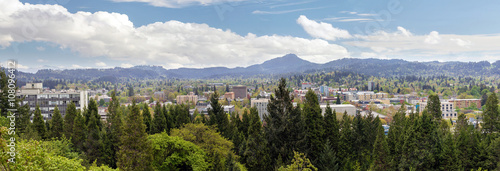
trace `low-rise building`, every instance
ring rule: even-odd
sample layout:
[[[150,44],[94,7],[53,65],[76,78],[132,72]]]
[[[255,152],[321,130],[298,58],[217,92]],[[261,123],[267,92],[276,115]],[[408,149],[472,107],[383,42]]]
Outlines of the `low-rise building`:
[[[455,107],[459,109],[462,108],[466,108],[472,106],[473,106],[479,109],[480,107],[481,109],[481,99],[450,99],[452,100],[448,100],[448,102],[454,103]]]
[[[338,113],[343,113],[347,111],[347,114],[353,116],[356,114],[356,107],[354,105],[348,104],[340,104],[338,105],[330,105],[330,109],[331,107],[332,111],[334,110]],[[326,104],[321,104],[320,107],[322,110],[322,115],[324,115],[325,111],[325,110],[327,106]]]
[[[194,104],[195,106],[198,100],[198,97],[192,92],[190,92],[189,95],[179,95],[176,97],[177,103],[178,104],[188,103],[187,102]]]

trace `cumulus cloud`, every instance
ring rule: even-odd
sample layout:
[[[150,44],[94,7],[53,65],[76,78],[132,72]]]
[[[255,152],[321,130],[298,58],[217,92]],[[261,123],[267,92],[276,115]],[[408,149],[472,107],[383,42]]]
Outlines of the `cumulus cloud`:
[[[272,58],[281,56],[287,53],[295,53],[304,59],[316,62],[327,62],[331,60],[349,56],[347,49],[341,46],[319,39],[307,39],[289,36],[269,35],[257,36],[251,33],[243,36],[228,30],[213,28],[206,24],[188,23],[177,21],[157,22],[136,28],[126,15],[117,13],[101,12],[82,12],[70,13],[64,7],[57,5],[42,5],[24,4],[16,0],[0,1],[0,47],[7,47],[13,42],[41,41],[56,44],[64,49],[69,49],[85,57],[106,57],[112,60],[120,60],[124,63],[132,63],[138,65],[150,64],[161,65],[167,68],[190,67],[196,68],[218,66],[226,66],[230,67],[243,66],[259,63]],[[339,30],[340,37],[349,37],[347,31]]]
[[[102,62],[96,62],[95,65],[99,67],[106,67],[107,66],[106,63]]]
[[[440,42],[441,38],[439,35],[440,34],[436,31],[431,31],[429,35],[427,35],[424,41],[425,43],[430,44],[436,44]]]
[[[209,5],[225,3],[231,3],[244,1],[246,0],[113,0],[111,1],[118,2],[139,2],[146,3],[153,6],[159,7],[176,8],[180,8],[188,6],[199,5],[207,6]]]
[[[433,31],[428,34],[420,35],[415,35],[403,27],[398,27],[396,32],[390,32],[380,31],[367,35],[353,35],[358,40],[345,41],[344,44],[364,49],[367,48],[372,51],[366,51],[360,52],[360,57],[368,57],[377,56],[377,58],[385,57],[390,58],[394,58],[410,60],[427,61],[436,60],[437,57],[444,61],[474,61],[483,60],[494,61],[493,58],[500,59],[500,50],[497,45],[500,40],[500,34],[482,35],[466,35],[444,34],[440,34],[436,31]]]
[[[129,68],[133,67],[133,65],[128,63],[122,63],[121,66],[123,68]]]
[[[306,16],[302,15],[299,15],[301,16],[297,19],[297,23],[302,26],[305,31],[310,35],[313,37],[328,40],[334,41],[337,39],[343,39],[350,38],[352,37],[347,30],[343,30],[341,29],[335,28],[330,24],[322,22],[317,22],[313,20],[309,20]]]

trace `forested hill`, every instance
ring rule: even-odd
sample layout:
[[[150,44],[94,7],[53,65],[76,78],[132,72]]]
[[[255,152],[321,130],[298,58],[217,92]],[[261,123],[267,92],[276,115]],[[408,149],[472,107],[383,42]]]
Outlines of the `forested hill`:
[[[80,80],[102,80],[113,81],[121,78],[144,79],[178,78],[185,79],[194,79],[214,78],[226,76],[245,77],[259,75],[271,75],[293,73],[297,73],[327,71],[348,71],[368,75],[389,77],[394,76],[410,75],[429,76],[445,75],[450,76],[500,76],[500,60],[491,64],[487,61],[475,62],[412,62],[396,59],[389,60],[369,58],[371,59],[347,58],[336,60],[323,64],[317,64],[304,60],[293,54],[289,54],[282,57],[275,58],[260,64],[244,67],[231,68],[221,67],[217,67],[198,69],[191,68],[165,69],[159,66],[137,66],[130,68],[123,68],[119,67],[107,69],[73,69],[61,70],[43,69],[33,74],[20,72],[18,76],[21,80],[61,79]]]

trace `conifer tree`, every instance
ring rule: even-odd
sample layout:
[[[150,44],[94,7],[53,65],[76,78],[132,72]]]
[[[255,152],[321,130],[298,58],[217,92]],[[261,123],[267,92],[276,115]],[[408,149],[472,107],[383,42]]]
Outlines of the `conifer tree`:
[[[402,154],[403,154],[403,146],[405,142],[404,136],[405,138],[406,131],[410,126],[407,127],[405,126],[407,122],[406,120],[404,108],[400,108],[396,114],[394,115],[392,123],[390,123],[390,126],[388,134],[387,142],[389,151],[389,155],[390,159],[389,158],[391,168],[397,168],[400,163]]]
[[[85,152],[85,143],[84,143],[87,137],[86,133],[87,127],[85,124],[84,118],[77,110],[77,113],[74,122],[72,136],[71,140],[75,147],[75,148],[81,152]]]
[[[101,130],[99,127],[99,123],[101,122],[95,115],[91,115],[89,120],[88,123],[87,128],[88,132],[87,133],[87,137],[85,143],[86,154],[87,160],[90,163],[96,162],[98,165],[102,164],[101,158],[102,154],[101,151],[103,147],[102,142],[102,137]]]
[[[151,134],[159,133],[164,131],[165,130],[166,122],[164,113],[163,113],[161,104],[157,104],[155,107],[154,113],[154,117],[152,123],[151,130]]]
[[[33,124],[32,123],[33,128],[37,133],[40,138],[45,139],[47,138],[46,127],[44,120],[38,105],[37,105],[34,113]]]
[[[275,96],[271,96],[269,103],[267,107],[269,114],[264,117],[265,123],[264,128],[265,136],[268,142],[270,159],[278,159],[273,161],[272,166],[278,166],[280,161],[290,161],[293,156],[293,151],[300,151],[304,142],[304,122],[302,117],[300,108],[298,107],[294,108],[292,102],[292,96],[287,88],[286,79],[281,78],[277,89],[275,89]]]
[[[337,122],[336,111],[331,112],[333,111],[328,103],[325,111],[324,121],[325,125],[324,130],[325,128],[325,139],[329,140],[330,144],[332,149],[336,151],[338,148],[338,141],[340,137],[339,134],[339,124],[338,120]]]
[[[336,104],[341,104],[341,102],[339,94],[337,94],[336,100]]]
[[[351,153],[352,151],[352,131],[352,123],[351,119],[347,114],[347,112],[344,112],[341,123],[341,127],[339,143],[339,158],[343,159],[344,168],[345,167],[351,163],[349,162],[353,157]]]
[[[231,137],[229,128],[229,120],[227,114],[226,114],[222,105],[218,100],[219,95],[217,91],[216,90],[212,96],[211,96],[210,100],[210,104],[211,108],[208,109],[209,119],[210,117],[209,124],[210,125],[214,125],[221,134],[224,137],[229,139]]]
[[[441,104],[439,98],[437,94],[433,94],[435,95],[430,95],[429,98],[427,106],[427,110],[430,115],[433,116],[434,119],[433,120],[437,121],[441,121],[442,117]]]
[[[249,124],[248,133],[248,139],[246,142],[246,148],[243,154],[246,163],[250,170],[267,170],[271,169],[269,163],[270,165],[269,157],[266,152],[267,144],[266,140],[265,140],[261,129],[262,125],[259,118],[257,109],[255,107],[250,109]]]
[[[484,114],[484,123],[482,126],[482,128],[486,134],[487,133],[500,132],[500,113],[498,105],[498,100],[497,95],[493,94],[488,96],[488,100],[486,101]]]
[[[72,102],[67,106],[66,111],[66,113],[64,117],[64,126],[63,131],[66,138],[70,138],[73,137],[73,128],[75,119],[77,116],[77,112],[75,104]]]
[[[250,124],[250,115],[248,114],[248,110],[245,110],[243,113],[242,117],[241,124],[239,124],[238,130],[243,133],[245,138],[248,138],[248,131]]]
[[[170,105],[167,109],[167,105],[164,105],[162,109],[162,112],[164,116],[166,121],[166,125],[165,126],[166,132],[170,132],[171,129],[176,128],[175,113],[175,111],[174,106]]]
[[[146,126],[146,131],[147,133],[151,133],[152,122],[151,113],[149,111],[149,106],[146,104],[144,104],[143,110],[142,114],[144,119],[143,121]]]
[[[189,106],[182,104],[181,105],[177,105],[175,106],[175,110],[177,114],[175,119],[177,122],[177,127],[181,127],[183,125],[191,122],[191,120],[189,112]]]
[[[151,148],[147,139],[147,134],[145,131],[145,127],[143,120],[139,107],[133,102],[131,110],[127,117],[126,122],[123,130],[123,134],[121,137],[120,150],[117,155],[118,155],[118,162],[117,164],[120,170],[132,170],[136,171],[145,170],[151,170],[151,166],[150,164],[152,160]]]
[[[120,141],[121,136],[123,133],[123,113],[118,100],[114,91],[112,94],[112,100],[108,108],[108,122],[110,123],[105,126],[105,133],[103,136],[103,149],[104,147],[103,154],[104,152],[102,159],[104,164],[105,164],[112,168],[117,168],[117,152],[119,151]]]
[[[56,138],[59,139],[62,137],[63,131],[63,119],[57,106],[54,108],[54,112],[52,118],[50,122],[51,122],[51,130],[50,128],[51,133],[50,134],[52,138]]]
[[[379,123],[376,129],[376,141],[375,141],[372,154],[373,154],[373,162],[371,168],[372,170],[381,171],[389,170],[390,168],[390,159],[388,145],[386,139],[386,135],[384,134],[384,130],[382,126],[379,121]]]
[[[337,156],[337,153],[332,146],[331,142],[330,144],[330,139],[327,139],[323,149],[321,153],[319,155],[317,165],[318,169],[324,171],[339,171],[341,170],[340,163],[341,162]]]
[[[30,110],[29,104],[26,104],[19,107],[18,110],[19,121],[17,122],[16,123],[16,127],[17,131],[15,132],[19,132],[19,134],[27,133],[27,130],[30,125],[30,121],[32,114],[32,113]]]
[[[310,88],[306,95],[306,99],[304,104],[303,113],[305,117],[306,130],[306,148],[307,146],[306,152],[307,156],[311,159],[312,163],[315,164],[319,153],[323,150],[324,138],[323,119],[321,113],[322,112],[316,94]]]

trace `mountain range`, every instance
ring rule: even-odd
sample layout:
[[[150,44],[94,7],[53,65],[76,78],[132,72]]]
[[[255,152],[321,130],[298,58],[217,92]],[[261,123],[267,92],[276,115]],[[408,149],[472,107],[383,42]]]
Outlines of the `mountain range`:
[[[252,65],[247,67],[225,68],[227,67],[216,67],[197,69],[191,68],[165,69],[160,66],[150,66],[142,65],[129,68],[124,68],[118,67],[106,69],[70,69],[60,70],[44,69],[40,70],[35,73],[29,73],[19,72],[18,78],[25,81],[32,80],[55,79],[97,80],[114,80],[122,78],[143,79],[157,79],[170,78],[193,79],[206,79],[223,77],[227,76],[232,77],[246,77],[258,75],[268,75],[291,74],[337,71],[342,71],[353,72],[368,75],[389,77],[406,75],[427,76],[447,75],[448,76],[500,76],[500,60],[492,63],[486,61],[476,62],[413,62],[397,59],[378,59],[370,58],[366,59],[352,58],[345,58],[331,61],[327,63],[321,64],[314,63],[304,60],[293,54],[287,54],[287,55],[269,60],[261,64]]]

